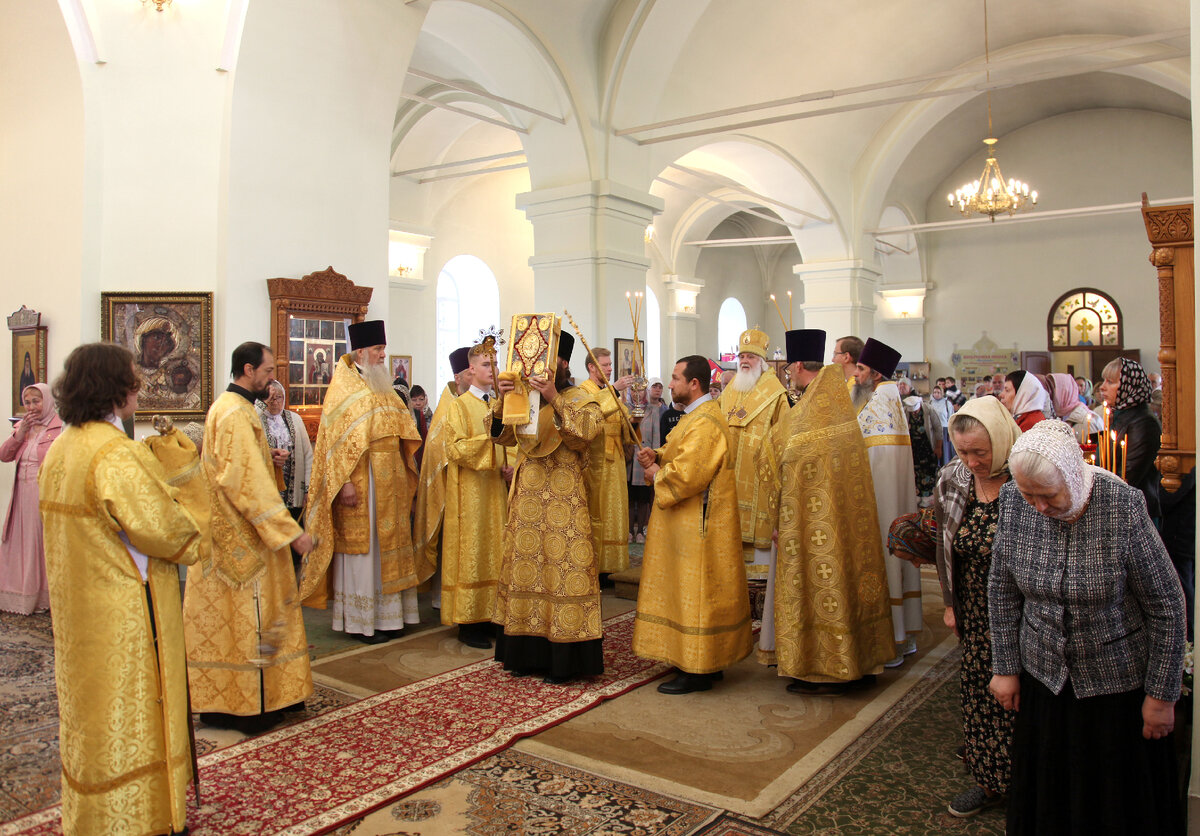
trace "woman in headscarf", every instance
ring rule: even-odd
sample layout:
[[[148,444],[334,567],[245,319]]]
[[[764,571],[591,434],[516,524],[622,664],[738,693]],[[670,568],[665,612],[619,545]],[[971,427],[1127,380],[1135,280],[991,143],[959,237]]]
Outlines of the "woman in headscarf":
[[[22,390],[22,402],[27,412],[15,426],[12,436],[0,445],[0,462],[17,462],[17,471],[0,542],[0,610],[26,615],[50,607],[44,553],[42,523],[38,507],[38,471],[50,445],[63,429],[49,385],[42,383],[33,383]]]
[[[1043,409],[1049,402],[1048,395],[1037,377],[1021,369],[1006,374],[1000,398],[1023,432],[1035,424],[1046,419],[1046,415]]]
[[[1072,432],[1063,422],[1045,421],[1022,435],[1009,458],[1014,482],[1001,489],[999,521],[988,587],[994,676],[990,688],[1002,706],[1018,712],[1014,729],[1007,833],[1167,834],[1183,832],[1173,741],[1174,704],[1180,695],[1186,626],[1183,595],[1176,572],[1151,521],[1141,493],[1107,471],[1086,464]]]
[[[268,440],[281,496],[293,519],[298,521],[305,505],[312,469],[313,451],[302,417],[297,413],[285,409],[284,386],[277,379],[269,382],[267,399],[256,401],[255,405]],[[293,554],[294,562],[298,562],[300,556]]]
[[[912,448],[915,480],[920,506],[927,507],[932,500],[932,493],[937,478],[939,462],[935,447],[941,449],[943,428],[938,417],[929,409],[925,409],[922,398],[914,392],[911,380],[906,376],[898,379],[897,385],[905,409]]]
[[[1088,443],[1089,436],[1103,429],[1103,421],[1094,414],[1080,399],[1077,381],[1066,373],[1056,373],[1049,376],[1051,384],[1051,394],[1055,415],[1072,426],[1077,438],[1081,444]]]
[[[630,542],[644,543],[647,528],[653,502],[653,487],[646,484],[644,470],[636,456],[632,456],[629,471],[630,525]],[[651,378],[648,382],[646,393],[647,400],[644,416],[641,420],[639,430],[642,443],[655,449],[663,444],[662,417],[668,405],[662,400],[663,384],[660,378]]]
[[[948,422],[958,456],[941,470],[934,494],[934,509],[937,522],[936,561],[945,607],[944,622],[956,631],[963,651],[960,678],[965,747],[963,759],[976,784],[949,802],[949,813],[966,818],[1000,802],[1008,789],[1010,776],[1009,747],[1012,735],[1013,713],[1000,708],[987,689],[993,672],[989,637],[988,580],[998,516],[1000,489],[1009,480],[1008,453],[1022,432],[1000,401],[992,397],[968,401]]]
[[[955,457],[955,452],[950,434],[948,430],[949,420],[954,413],[953,405],[945,395],[943,388],[939,385],[932,388],[928,407],[940,425],[941,433],[941,445],[938,451],[940,464],[947,464]]]
[[[1101,398],[1113,411],[1109,428],[1116,433],[1116,448],[1115,465],[1118,476],[1123,468],[1126,482],[1142,491],[1150,518],[1158,524],[1162,515],[1159,497],[1160,476],[1154,464],[1161,444],[1161,426],[1149,407],[1153,388],[1141,364],[1126,358],[1117,358],[1105,366],[1099,390]],[[1121,442],[1124,438],[1126,445],[1122,460]]]

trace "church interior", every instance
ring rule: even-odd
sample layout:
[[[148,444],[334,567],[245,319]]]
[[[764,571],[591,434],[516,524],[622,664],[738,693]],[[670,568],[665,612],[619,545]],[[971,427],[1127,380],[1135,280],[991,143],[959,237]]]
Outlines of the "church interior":
[[[0,0],[0,248],[8,264],[0,308],[41,312],[45,371],[51,381],[76,344],[114,337],[119,294],[189,294],[207,300],[206,358],[186,369],[212,397],[226,388],[230,351],[246,339],[286,345],[285,281],[320,280],[349,306],[323,311],[385,321],[393,365],[436,399],[451,377],[449,352],[523,312],[570,312],[593,347],[643,339],[647,376],[668,379],[676,358],[697,354],[729,362],[744,329],[762,328],[775,351],[791,328],[823,328],[829,336],[873,337],[897,348],[916,383],[955,374],[961,387],[1020,366],[1097,380],[1106,361],[1123,355],[1164,373],[1162,275],[1148,212],[1185,205],[1189,260],[1194,179],[1190,40],[1200,0],[965,1],[647,0]],[[943,625],[936,573],[924,571],[925,626],[917,654],[868,692],[833,699],[793,696],[753,657],[733,670],[727,689],[670,700],[641,685],[662,674],[627,660],[604,691],[541,706],[502,743],[475,742],[448,760],[424,759],[387,792],[368,791],[285,832],[374,834],[471,832],[703,834],[1005,832],[1002,811],[954,820],[944,805],[962,783],[955,634]],[[366,725],[325,734],[326,758],[336,758],[340,734],[380,735],[416,720],[389,694],[400,688],[445,721],[488,702],[487,688],[521,704],[507,683],[488,685],[487,657],[445,638],[423,598],[422,629],[380,648],[351,647],[328,630],[328,616],[305,613],[317,691],[304,722],[337,715]],[[0,820],[18,819],[57,802],[56,733],[49,621],[2,614],[0,701],[23,719],[0,738]],[[992,147],[1005,176],[1027,183],[1037,197],[1014,214],[974,215],[956,204],[954,192],[979,177]],[[1171,347],[1180,452],[1195,446],[1195,364]],[[311,353],[291,356],[289,408],[319,405],[321,362]],[[1055,327],[1057,309],[1078,292],[1099,293],[1117,313],[1109,320]],[[232,733],[200,733],[201,752],[218,764],[226,747],[254,745]],[[634,601],[605,592],[606,630],[625,630]],[[1195,308],[1173,310],[1171,324],[1194,355]],[[409,738],[432,752],[452,733],[434,723]],[[18,331],[0,359],[19,392]],[[232,818],[212,832],[277,832]],[[211,797],[236,792],[236,769],[229,765]],[[9,502],[14,466],[1,464],[0,501]],[[629,300],[641,293],[645,312],[635,336]],[[361,705],[379,706],[387,726],[354,715]],[[380,754],[379,770],[410,753]],[[155,432],[139,413],[137,437]],[[275,822],[278,804],[253,814]],[[1190,723],[1178,746],[1193,748]]]

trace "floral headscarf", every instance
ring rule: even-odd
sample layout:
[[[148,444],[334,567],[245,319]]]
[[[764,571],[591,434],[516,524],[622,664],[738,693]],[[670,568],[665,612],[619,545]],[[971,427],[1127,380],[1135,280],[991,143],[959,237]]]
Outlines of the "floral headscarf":
[[[1149,403],[1153,391],[1153,387],[1143,367],[1136,361],[1122,357],[1120,361],[1121,366],[1119,387],[1114,407],[1117,411]]]

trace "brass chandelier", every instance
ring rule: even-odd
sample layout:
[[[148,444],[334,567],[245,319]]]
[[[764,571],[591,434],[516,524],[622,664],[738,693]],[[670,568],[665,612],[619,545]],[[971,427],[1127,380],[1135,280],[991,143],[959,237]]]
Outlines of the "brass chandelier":
[[[1031,204],[1037,204],[1038,192],[1030,188],[1028,183],[1014,179],[1004,180],[994,151],[998,140],[993,136],[990,81],[990,54],[988,41],[987,0],[984,1],[985,75],[988,86],[985,92],[987,101],[988,137],[983,140],[989,151],[981,177],[972,182],[968,182],[947,197],[950,208],[957,206],[964,216],[987,215],[993,223],[997,214],[1006,213],[1011,215]]]

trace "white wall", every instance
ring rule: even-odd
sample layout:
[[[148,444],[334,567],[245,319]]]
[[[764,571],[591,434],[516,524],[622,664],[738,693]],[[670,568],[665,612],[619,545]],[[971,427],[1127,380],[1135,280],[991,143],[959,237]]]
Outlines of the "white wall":
[[[1016,342],[1021,350],[1047,349],[1046,318],[1057,297],[1075,287],[1090,286],[1111,294],[1126,318],[1125,347],[1139,349],[1147,370],[1156,371],[1159,334],[1156,273],[1147,261],[1150,249],[1139,211],[1115,215],[1004,226],[999,224],[924,236],[928,279],[934,284],[925,301],[927,351],[934,376],[951,371],[950,357],[955,345],[964,350],[976,342],[984,330],[1002,347]],[[1191,195],[1191,127],[1186,121],[1142,111],[1089,110],[1047,118],[1001,139],[999,159],[1004,175],[1030,181],[1042,193],[1039,208],[1046,210],[1137,201],[1144,190],[1153,200]],[[929,221],[951,220],[958,214],[947,209],[944,195],[978,176],[984,161],[975,154],[936,188],[927,205]]]

